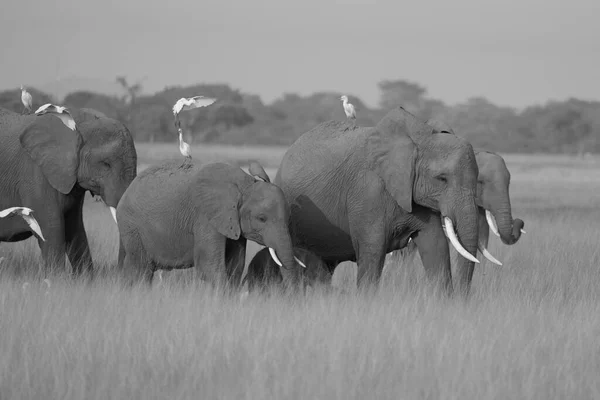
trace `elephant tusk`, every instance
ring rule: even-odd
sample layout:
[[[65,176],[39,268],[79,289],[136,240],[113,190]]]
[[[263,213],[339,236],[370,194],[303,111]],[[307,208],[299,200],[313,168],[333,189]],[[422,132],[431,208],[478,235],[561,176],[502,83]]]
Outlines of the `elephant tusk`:
[[[497,265],[502,266],[503,264],[493,256],[492,256],[482,243],[479,243],[478,246],[479,251],[482,253],[484,257],[493,263]]]
[[[117,222],[116,213],[116,209],[113,207],[109,207],[110,209],[110,211],[115,222],[116,224]]]
[[[299,264],[304,268],[306,269],[307,268],[305,264],[300,260],[296,257],[294,255],[294,258],[298,264]]]
[[[272,258],[278,266],[283,267],[283,265],[276,255],[275,250],[269,247],[269,252]]]
[[[456,235],[452,221],[448,217],[444,217],[445,232],[451,243],[460,255],[461,255],[468,260],[479,264],[479,260],[467,251],[460,243]]]
[[[520,231],[522,234],[526,234],[526,231],[522,229],[520,229]]]
[[[494,218],[492,214],[489,210],[486,210],[486,219],[488,223],[488,224],[492,231],[496,236],[500,237],[500,235]]]

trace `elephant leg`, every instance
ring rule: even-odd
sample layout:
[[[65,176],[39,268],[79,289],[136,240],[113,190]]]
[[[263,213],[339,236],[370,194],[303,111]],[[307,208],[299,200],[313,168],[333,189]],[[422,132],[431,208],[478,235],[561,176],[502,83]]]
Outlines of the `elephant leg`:
[[[153,272],[152,264],[148,258],[147,253],[139,236],[137,233],[131,232],[124,240],[124,244],[127,246],[123,262],[121,265],[120,271],[122,274],[126,285],[131,286],[140,281],[144,282],[149,286],[152,284]]]
[[[245,257],[247,240],[244,237],[237,240],[226,239],[225,265],[227,277],[229,286],[237,289],[241,284],[241,280],[245,264]]]
[[[195,232],[194,262],[194,266],[200,274],[203,279],[209,281],[213,288],[223,288],[227,280],[227,276],[225,263],[226,245],[227,238],[215,231],[209,233],[203,230],[207,228],[200,228],[200,230]]]
[[[93,263],[88,241],[84,227],[82,211],[83,200],[76,207],[65,215],[65,232],[66,250],[67,256],[71,264],[74,276],[80,276],[84,272],[88,274],[90,278],[93,278]]]
[[[382,274],[385,261],[386,251],[386,240],[382,224],[374,223],[367,228],[363,226],[363,230],[354,242],[354,246],[357,260],[357,285],[359,288],[373,285],[378,283]]]
[[[413,239],[417,247],[427,276],[430,281],[435,284],[441,284],[447,293],[451,294],[453,290],[449,246],[441,224],[440,218],[431,217],[427,225],[414,236]]]
[[[357,266],[357,286],[361,288],[379,283],[383,270],[388,242],[386,230],[386,205],[382,200],[382,194],[385,190],[382,182],[365,172],[360,174],[356,179],[359,183],[350,195],[356,198],[363,198],[360,202],[352,203],[349,207],[349,225]]]
[[[44,242],[38,237],[38,244],[41,250],[44,267],[43,275],[45,279],[49,271],[53,271],[56,267],[60,271],[64,271],[65,267],[66,255],[65,228],[63,218],[57,218],[53,224],[39,222],[46,240]]]
[[[121,235],[119,235],[119,246],[117,262],[117,267],[120,271],[123,266],[126,254]]]

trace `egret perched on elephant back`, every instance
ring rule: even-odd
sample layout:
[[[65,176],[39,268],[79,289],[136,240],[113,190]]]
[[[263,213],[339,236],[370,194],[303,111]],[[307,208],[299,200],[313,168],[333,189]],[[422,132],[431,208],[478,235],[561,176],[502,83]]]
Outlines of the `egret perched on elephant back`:
[[[183,140],[183,134],[179,117],[180,112],[208,106],[214,103],[217,99],[213,98],[209,98],[202,96],[196,96],[189,98],[180,98],[173,107],[174,121],[175,126],[178,130],[179,138],[179,148],[181,153],[185,158],[184,163],[191,161],[191,150],[190,145]]]
[[[24,106],[24,108],[22,114],[24,114],[26,110],[28,114],[31,113],[32,109],[32,105],[33,101],[32,96],[21,84],[20,90],[21,88],[21,100]]]
[[[46,241],[38,237],[38,243],[46,271],[55,266],[64,269],[65,257],[69,259],[75,275],[92,270],[93,265],[82,213],[83,205],[86,192],[100,196],[108,207],[115,209],[122,195],[137,173],[137,155],[131,134],[123,124],[96,111],[87,109],[70,109],[69,113],[76,123],[76,130],[69,129],[55,114],[31,115],[22,115],[0,108],[0,140],[3,144],[0,148],[0,210],[17,205],[35,210],[35,216]],[[19,218],[6,218],[0,224],[0,242],[15,242],[25,240],[33,236],[31,228]]]
[[[331,121],[323,123],[300,136],[285,153],[274,183],[282,188],[291,209],[290,231],[295,246],[305,248],[320,256],[332,271],[341,261],[356,261],[358,265],[358,285],[379,281],[386,254],[405,247],[411,237],[419,251],[427,274],[432,281],[439,282],[450,293],[453,288],[448,239],[462,256],[457,269],[458,283],[461,293],[468,293],[471,283],[474,264],[479,262],[476,258],[478,231],[476,197],[478,170],[472,146],[464,139],[448,133],[435,132],[433,128],[400,107],[391,110],[375,127],[352,127],[346,122]]]
[[[340,101],[341,99],[343,103],[343,108],[347,119],[352,120],[355,124],[356,122],[356,111],[354,105],[348,102],[348,98],[345,94],[340,97]]]
[[[244,268],[247,239],[269,248],[274,260],[281,268],[281,273],[285,282],[293,287],[299,283],[302,275],[300,262],[295,258],[288,229],[289,209],[281,189],[268,181],[258,180],[239,168],[223,163],[214,163],[202,165],[188,164],[184,169],[172,162],[147,168],[129,186],[117,208],[117,217],[120,235],[119,266],[127,283],[132,284],[138,281],[152,282],[154,270],[169,270],[195,267],[203,278],[218,286],[225,283],[239,287]],[[268,178],[263,169],[260,175]]]

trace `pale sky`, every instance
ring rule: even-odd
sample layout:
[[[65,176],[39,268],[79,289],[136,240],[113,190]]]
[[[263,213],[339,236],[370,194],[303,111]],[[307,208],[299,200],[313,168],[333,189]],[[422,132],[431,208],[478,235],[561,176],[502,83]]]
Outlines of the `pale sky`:
[[[60,77],[71,76],[98,78],[113,82],[116,75],[125,74],[132,80],[145,77],[145,92],[154,92],[168,85],[225,82],[242,91],[259,94],[266,103],[288,91],[306,94],[323,90],[332,90],[359,97],[369,105],[376,105],[378,98],[377,82],[383,79],[408,79],[426,86],[430,95],[452,104],[474,96],[484,96],[497,104],[519,107],[573,96],[585,99],[600,99],[600,32],[598,0],[466,0],[408,1],[252,0],[241,1],[211,0],[42,0],[3,1],[0,17],[0,36],[3,41],[0,63],[0,89],[18,88],[20,84],[48,83]]]

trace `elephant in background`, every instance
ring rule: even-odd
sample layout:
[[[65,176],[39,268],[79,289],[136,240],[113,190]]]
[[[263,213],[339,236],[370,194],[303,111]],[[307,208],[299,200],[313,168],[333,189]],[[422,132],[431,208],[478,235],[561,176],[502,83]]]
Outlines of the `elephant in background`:
[[[301,276],[301,264],[295,259],[288,227],[289,209],[281,189],[270,182],[262,166],[257,173],[255,164],[253,172],[259,179],[249,175],[240,168],[223,163],[200,165],[170,162],[145,169],[129,186],[117,208],[117,218],[120,235],[119,267],[129,285],[139,280],[151,283],[154,270],[169,270],[195,267],[202,277],[217,286],[224,283],[239,287],[244,268],[247,239],[269,248],[269,252],[278,265],[286,285],[299,284]]]
[[[263,248],[255,254],[248,266],[247,272],[242,281],[241,286],[247,283],[249,292],[258,289],[263,291],[272,287],[278,287],[282,285],[283,279],[278,266],[270,256],[267,248]],[[294,248],[294,254],[306,267],[303,273],[304,282],[310,286],[318,285],[331,286],[332,275],[325,264],[320,257],[307,250],[299,248]]]
[[[479,168],[477,204],[479,208],[479,237],[482,244],[487,247],[490,227],[494,233],[501,238],[502,242],[507,245],[512,245],[516,243],[524,232],[524,222],[520,219],[513,219],[509,192],[510,178],[510,173],[503,158],[495,153],[480,149],[475,149],[477,163]]]
[[[431,280],[440,281],[449,293],[453,291],[447,235],[453,245],[462,256],[457,270],[460,292],[467,294],[470,287],[477,248],[478,230],[476,197],[478,169],[472,146],[464,139],[446,132],[438,132],[399,106],[390,112],[374,127],[356,127],[344,122],[331,121],[323,123],[300,136],[284,155],[275,182],[283,191],[291,208],[290,230],[295,246],[310,250],[322,258],[331,272],[340,261],[355,261],[358,265],[358,285],[379,280],[387,253],[405,247],[411,237],[417,246],[427,273]]]
[[[53,265],[63,268],[66,254],[72,266],[74,275],[93,271],[93,264],[83,220],[82,210],[86,191],[99,196],[113,211],[126,189],[136,176],[137,166],[137,154],[131,134],[123,124],[96,111],[88,109],[69,110],[76,123],[76,130],[68,129],[56,115],[23,115],[0,108],[0,202],[0,209],[16,206],[23,206],[33,209],[46,240],[37,239],[45,267],[44,274]],[[14,218],[0,224],[0,242],[15,242],[25,240],[32,236],[32,231],[23,220]]]
[[[479,241],[483,247],[487,247],[489,239],[489,233],[490,227],[495,235],[499,236],[503,243],[507,245],[512,245],[516,243],[524,232],[524,222],[520,219],[513,219],[509,190],[511,176],[504,159],[499,154],[479,148],[474,148],[479,173],[478,178],[476,203],[478,207]],[[438,131],[445,131],[454,134],[453,129],[440,119],[434,119],[427,122]]]

